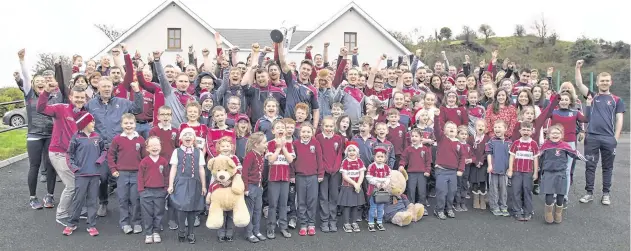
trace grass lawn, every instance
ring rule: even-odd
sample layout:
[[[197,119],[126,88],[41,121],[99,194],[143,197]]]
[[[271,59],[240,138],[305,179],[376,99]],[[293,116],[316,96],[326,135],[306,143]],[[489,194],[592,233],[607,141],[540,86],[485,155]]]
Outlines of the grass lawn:
[[[19,130],[7,131],[9,132],[0,133],[0,160],[4,160],[12,157],[26,152],[26,137],[27,129],[17,129]]]

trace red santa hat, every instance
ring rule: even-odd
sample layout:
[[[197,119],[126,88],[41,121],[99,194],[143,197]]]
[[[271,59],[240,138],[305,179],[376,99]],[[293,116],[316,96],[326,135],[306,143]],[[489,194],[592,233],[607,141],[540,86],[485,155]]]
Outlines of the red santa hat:
[[[243,114],[242,114],[238,116],[236,120],[237,123],[241,121],[242,120],[244,120],[248,122],[248,123],[250,122],[249,117]]]
[[[375,154],[381,152],[387,155],[387,149],[384,147],[379,147],[381,146],[374,148],[374,152]]]
[[[179,136],[180,140],[181,140],[185,134],[193,134],[193,137],[195,137],[195,132],[192,128],[188,127],[184,129],[180,132],[180,138]]]
[[[348,150],[348,149],[353,148],[358,152],[359,152],[359,148],[357,142],[353,141],[348,141],[346,144],[345,152],[349,151]]]
[[[94,121],[94,117],[89,113],[85,111],[80,111],[80,112],[76,114],[74,119],[75,119],[76,124],[79,131],[83,130],[87,125]]]

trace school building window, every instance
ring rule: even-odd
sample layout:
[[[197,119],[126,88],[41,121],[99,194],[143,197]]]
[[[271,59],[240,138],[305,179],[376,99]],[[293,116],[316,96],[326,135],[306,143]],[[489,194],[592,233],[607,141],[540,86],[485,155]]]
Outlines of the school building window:
[[[357,47],[357,33],[355,32],[345,32],[344,35],[344,46],[348,48],[349,51],[356,47]]]
[[[168,28],[168,42],[167,49],[181,49],[181,29],[179,28]]]

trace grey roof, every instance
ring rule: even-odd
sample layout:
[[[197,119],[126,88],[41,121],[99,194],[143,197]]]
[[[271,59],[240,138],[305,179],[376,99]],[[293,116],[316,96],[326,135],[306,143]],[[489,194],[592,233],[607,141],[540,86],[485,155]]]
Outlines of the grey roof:
[[[271,29],[227,29],[215,28],[220,34],[234,45],[242,49],[249,49],[253,43],[258,43],[262,46],[270,46],[272,43],[270,36]],[[313,31],[304,31],[296,30],[293,35],[291,41],[290,48],[292,48],[308,36]]]

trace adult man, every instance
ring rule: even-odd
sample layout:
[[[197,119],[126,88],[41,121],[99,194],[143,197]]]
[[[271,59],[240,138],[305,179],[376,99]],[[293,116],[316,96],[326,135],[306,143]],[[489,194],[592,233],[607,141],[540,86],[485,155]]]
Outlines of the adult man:
[[[312,70],[313,70],[313,63],[308,60],[303,60],[300,65],[297,81],[292,78],[292,68],[285,62],[284,47],[283,42],[279,46],[280,50],[279,55],[284,77],[287,84],[286,93],[287,97],[286,98],[285,117],[290,118],[294,118],[294,109],[296,104],[303,102],[309,105],[310,109],[307,114],[312,114],[312,119],[313,125],[318,125],[320,116],[318,100],[317,99],[317,93],[310,87],[311,83],[309,83]]]
[[[591,109],[588,115],[589,119],[586,138],[585,136],[585,156],[587,160],[585,173],[586,179],[586,194],[578,200],[582,203],[586,203],[593,200],[593,192],[595,176],[595,172],[599,158],[602,157],[602,171],[603,195],[601,201],[602,205],[610,205],[610,192],[613,166],[616,150],[617,143],[620,136],[623,123],[623,115],[625,111],[625,105],[622,99],[610,93],[610,88],[612,84],[611,75],[606,72],[600,73],[597,77],[597,83],[598,93],[593,93],[583,84],[580,70],[584,62],[583,60],[576,61],[575,74],[576,84],[579,90],[584,96],[593,98]]]
[[[88,102],[85,107],[88,112],[93,115],[95,122],[95,130],[101,137],[105,144],[107,149],[113,138],[122,132],[121,120],[124,113],[140,114],[143,110],[143,99],[137,82],[133,82],[131,86],[134,92],[134,101],[112,96],[113,84],[109,77],[104,77],[100,80],[98,89],[99,95]],[[102,217],[106,215],[106,210],[108,202],[108,179],[111,175],[109,171],[107,160],[101,164],[103,172],[101,175],[101,182],[99,190],[99,197],[100,205],[97,211],[97,215]]]
[[[53,126],[50,144],[48,149],[49,153],[50,162],[65,186],[57,206],[56,221],[65,226],[68,221],[70,208],[75,191],[75,181],[74,174],[68,166],[67,157],[66,153],[68,149],[69,141],[73,134],[77,132],[77,127],[74,118],[77,113],[83,110],[86,100],[86,95],[84,90],[78,87],[76,87],[71,90],[70,100],[71,104],[57,103],[53,104],[49,104],[49,99],[50,93],[45,88],[39,96],[36,111],[53,118]]]
[[[530,83],[531,73],[530,69],[523,68],[520,72],[520,78],[519,82],[518,82],[513,85],[512,91],[512,95],[514,96],[518,95],[521,90],[521,89],[526,88],[530,89],[532,86]]]

